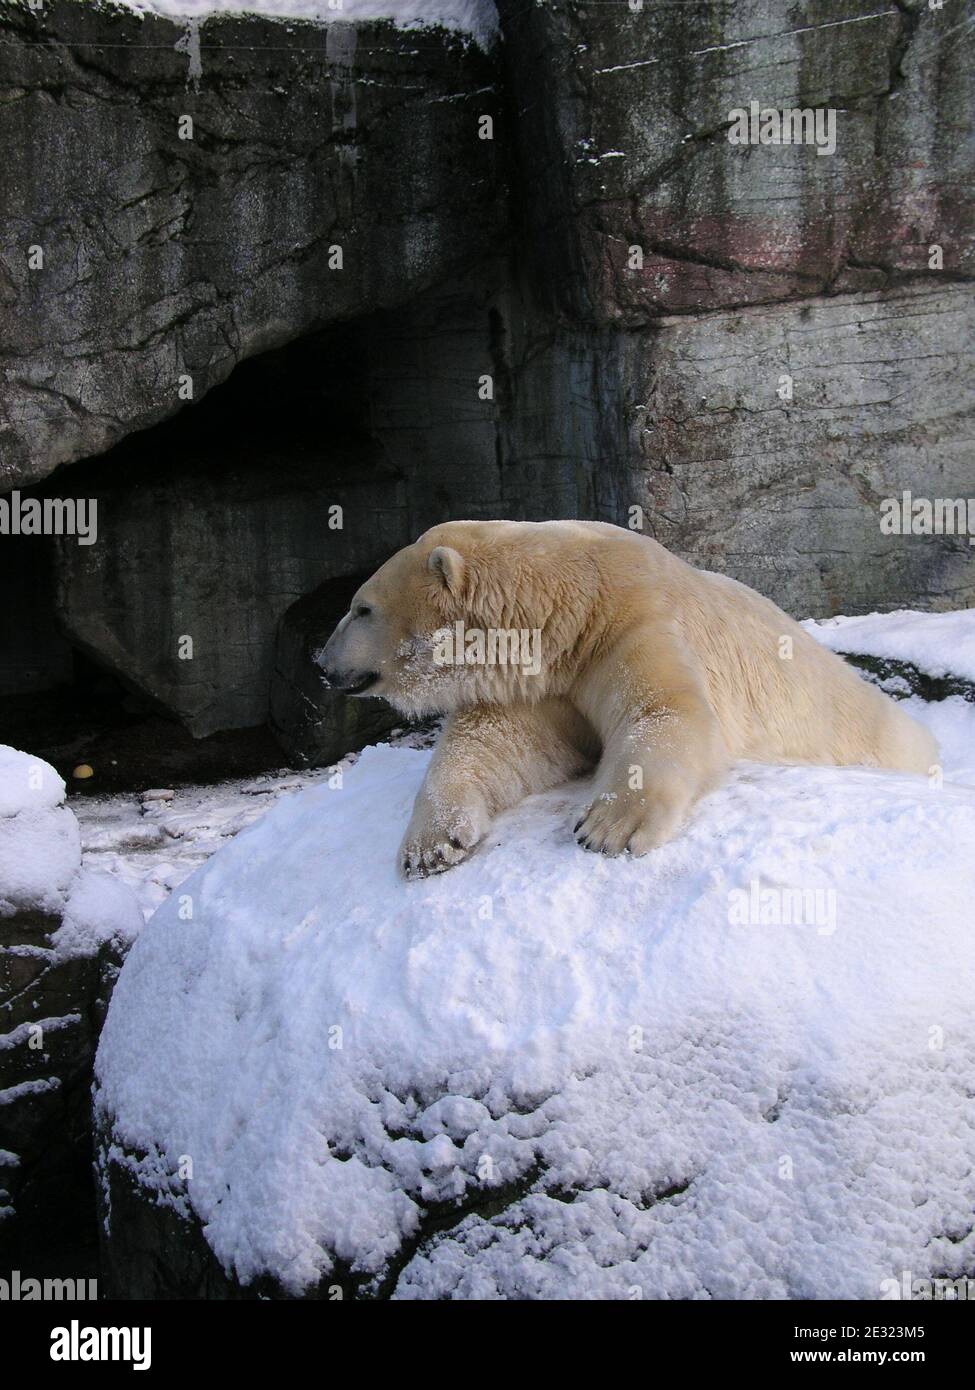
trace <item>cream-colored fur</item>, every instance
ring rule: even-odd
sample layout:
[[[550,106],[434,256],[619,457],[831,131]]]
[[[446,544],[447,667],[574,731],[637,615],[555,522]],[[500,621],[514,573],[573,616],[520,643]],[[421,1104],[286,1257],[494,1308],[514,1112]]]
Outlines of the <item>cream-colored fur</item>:
[[[864,765],[925,774],[937,761],[937,745],[924,729],[770,602],[736,581],[691,567],[646,537],[601,522],[447,522],[392,557],[360,590],[320,657],[328,677],[339,689],[383,697],[409,716],[442,711],[450,715],[418,796],[402,849],[402,867],[411,877],[440,871],[466,858],[498,812],[597,765],[592,799],[575,828],[579,842],[592,851],[643,854],[674,836],[697,797],[716,784],[734,759]],[[460,622],[469,630],[540,631],[539,671],[512,665],[443,665],[436,634]]]

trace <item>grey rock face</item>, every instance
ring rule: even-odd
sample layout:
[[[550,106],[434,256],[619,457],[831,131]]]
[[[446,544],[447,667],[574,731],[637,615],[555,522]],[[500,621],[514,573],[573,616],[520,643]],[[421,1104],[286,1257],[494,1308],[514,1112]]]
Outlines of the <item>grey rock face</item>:
[[[20,0],[2,0],[4,102],[0,106],[6,216],[0,282],[5,323],[0,478],[5,486],[41,479],[62,463],[102,451],[128,433],[173,414],[182,405],[181,378],[192,377],[194,400],[228,375],[237,362],[322,325],[407,299],[495,244],[504,210],[493,141],[478,139],[478,115],[493,106],[496,69],[480,50],[453,36],[403,33],[387,23],[315,25],[236,17],[210,19],[204,31],[154,15],[143,18],[111,5],[50,0],[36,13]],[[41,248],[43,268],[30,269],[30,247]]]
[[[691,563],[727,573],[773,598],[788,611],[812,616],[900,607],[958,608],[975,602],[975,567],[967,536],[882,535],[881,502],[909,490],[932,497],[966,497],[975,483],[975,383],[970,367],[975,346],[975,294],[971,285],[920,282],[897,289],[709,315],[665,318],[650,343],[635,341],[625,393],[630,449],[608,517],[625,525],[628,506],[642,507],[645,530]]]
[[[943,274],[971,273],[973,265],[973,34],[958,9],[930,10],[920,2],[883,7],[820,0],[792,8],[764,0],[727,5],[701,0],[675,5],[646,0],[635,13],[626,5],[581,5],[563,0],[540,6],[500,0],[508,78],[517,113],[512,134],[518,148],[533,267],[549,301],[583,320],[637,324],[660,312],[693,312],[874,286],[904,272],[929,274],[929,244],[943,246]],[[821,157],[811,145],[731,145],[731,112],[754,101],[762,108],[834,108],[836,153]],[[632,245],[644,253],[638,274],[627,263]]]
[[[99,462],[66,471],[58,489],[97,501],[98,542],[86,547],[67,537],[58,541],[56,606],[62,627],[74,644],[183,721],[196,736],[266,720],[278,622],[290,606],[325,582],[369,573],[393,552],[438,522],[457,516],[537,519],[575,515],[591,506],[605,424],[599,399],[617,389],[609,384],[616,359],[611,349],[597,361],[584,334],[546,334],[500,264],[488,263],[478,273],[420,295],[408,306],[372,314],[242,365],[235,377],[169,423],[126,441]],[[279,735],[284,704],[275,707]]]
[[[405,535],[401,526],[366,531],[360,524],[364,497],[374,510],[382,505],[388,478],[338,484],[315,460],[253,456],[226,470],[209,471],[213,460],[191,455],[139,488],[108,487],[96,494],[105,539],[89,549],[64,542],[59,558],[59,610],[72,640],[165,709],[177,713],[194,735],[264,723],[267,716],[275,628],[285,610],[326,575],[374,567]],[[349,507],[350,526],[343,530],[330,530],[331,508],[348,504],[354,496],[361,508]],[[329,466],[339,463],[335,451],[322,449]]]
[[[640,7],[500,1],[522,256],[542,318],[573,326],[585,371],[579,393],[591,406],[598,459],[579,491],[580,514],[643,527],[691,562],[727,572],[752,585],[798,616],[917,606],[948,609],[973,601],[975,572],[966,536],[882,537],[879,503],[907,489],[927,498],[966,498],[975,484],[975,424],[972,395],[973,128],[973,31],[958,13],[907,2],[888,9],[820,2],[789,8],[759,0],[741,5],[645,3]],[[731,145],[731,113],[755,99],[761,108],[834,108],[836,153],[821,156],[811,145]],[[568,431],[554,450],[570,452]]]

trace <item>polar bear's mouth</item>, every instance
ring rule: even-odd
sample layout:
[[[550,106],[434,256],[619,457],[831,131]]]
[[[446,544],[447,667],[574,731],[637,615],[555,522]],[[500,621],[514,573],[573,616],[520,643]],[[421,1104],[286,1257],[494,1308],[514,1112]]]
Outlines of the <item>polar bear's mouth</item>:
[[[350,683],[340,687],[342,693],[349,696],[363,695],[381,679],[377,672],[367,672]]]

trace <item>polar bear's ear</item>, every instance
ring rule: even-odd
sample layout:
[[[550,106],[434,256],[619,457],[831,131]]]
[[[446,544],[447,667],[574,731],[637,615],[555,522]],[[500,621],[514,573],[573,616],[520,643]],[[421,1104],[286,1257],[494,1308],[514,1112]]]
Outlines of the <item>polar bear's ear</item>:
[[[457,550],[447,546],[437,546],[430,553],[427,564],[429,570],[435,574],[439,574],[448,590],[456,596],[459,592],[464,578],[465,566],[464,559]]]

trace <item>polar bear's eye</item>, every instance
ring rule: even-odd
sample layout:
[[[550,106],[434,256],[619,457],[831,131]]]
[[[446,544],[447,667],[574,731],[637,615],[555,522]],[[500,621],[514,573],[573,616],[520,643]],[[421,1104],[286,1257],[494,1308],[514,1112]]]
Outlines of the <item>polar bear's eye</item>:
[[[372,608],[366,604],[361,604],[356,607],[354,614],[355,617],[368,617],[372,612]]]

